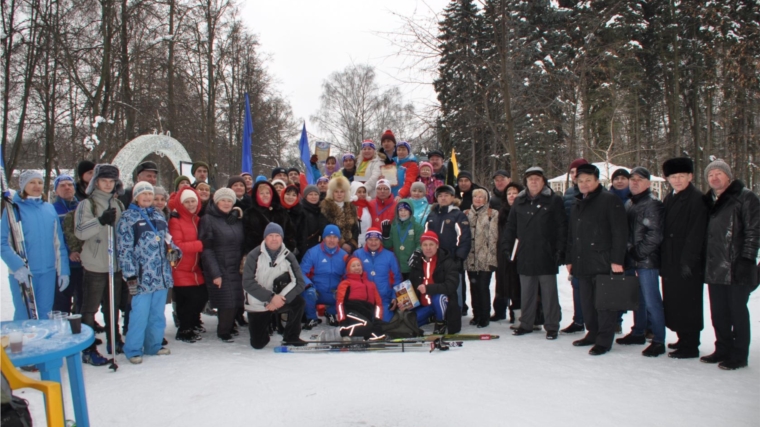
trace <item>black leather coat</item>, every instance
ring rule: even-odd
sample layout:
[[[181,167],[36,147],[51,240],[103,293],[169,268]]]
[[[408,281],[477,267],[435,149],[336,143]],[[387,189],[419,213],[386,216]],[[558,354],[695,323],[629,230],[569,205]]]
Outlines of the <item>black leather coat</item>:
[[[648,188],[647,190],[637,195],[632,195],[629,201],[625,205],[628,221],[628,240],[626,264],[626,268],[655,269],[660,268],[660,246],[663,239],[664,205],[652,195]]]
[[[760,247],[760,199],[739,180],[734,180],[724,192],[714,201],[712,189],[705,195],[709,210],[709,215],[707,231],[705,281],[709,284],[740,285],[755,286],[757,282],[756,258]]]

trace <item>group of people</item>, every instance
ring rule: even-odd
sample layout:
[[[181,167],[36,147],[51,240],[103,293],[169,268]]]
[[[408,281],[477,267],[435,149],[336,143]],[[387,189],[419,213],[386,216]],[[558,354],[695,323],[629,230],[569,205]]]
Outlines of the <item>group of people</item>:
[[[704,172],[711,189],[703,195],[692,184],[694,165],[687,157],[667,160],[662,168],[671,188],[662,203],[650,191],[650,172],[642,167],[615,173],[610,190],[602,187],[598,168],[581,158],[568,167],[572,184],[563,196],[553,192],[541,167],[529,167],[517,183],[505,169],[494,172],[491,191],[477,184],[469,171],[460,171],[455,186],[444,184],[447,172],[442,151],[430,150],[425,161],[418,161],[409,142],[398,141],[390,130],[381,135],[380,146],[364,140],[360,154],[344,153],[340,169],[332,156],[320,167],[315,155],[308,166],[317,179],[311,186],[299,168],[274,168],[269,179],[244,173],[230,177],[225,188],[214,189],[208,182],[209,165],[201,161],[193,163],[192,177],[178,176],[170,192],[157,185],[158,169],[153,162],[142,162],[135,171],[133,188],[123,189],[120,172],[114,165],[80,162],[76,178],[60,174],[54,183],[55,202],[44,202],[42,177],[36,171],[22,171],[14,201],[23,222],[29,260],[22,260],[9,244],[7,220],[3,219],[2,256],[9,268],[16,320],[27,317],[18,283],[33,284],[39,313],[57,310],[82,313],[84,323],[98,330],[95,313],[102,308],[109,351],[124,352],[132,363],[141,363],[143,355],[167,354],[165,304],[172,303],[178,340],[191,344],[203,338],[202,313],[210,307],[218,318],[216,336],[223,342],[233,342],[240,326],[248,326],[252,348],[262,349],[277,330],[289,344],[302,345],[300,333],[326,321],[335,340],[347,336],[381,340],[396,316],[412,316],[420,326],[431,322],[435,333],[459,333],[462,319],[472,309],[470,324],[480,328],[508,317],[515,336],[523,336],[543,327],[550,341],[562,334],[586,332],[573,346],[590,346],[590,355],[609,352],[624,312],[596,309],[596,277],[610,272],[638,276],[641,296],[631,333],[614,341],[622,345],[651,343],[642,354],[655,357],[666,352],[665,327],[679,335],[668,356],[678,359],[699,357],[703,282],[708,284],[717,349],[700,360],[732,370],[747,365],[750,332],[747,298],[758,282],[757,255],[760,244],[760,200],[732,175],[730,167],[721,160],[712,161]],[[572,278],[574,317],[563,330],[556,278],[563,264]],[[395,288],[408,279],[420,300],[414,309],[398,303]],[[83,352],[83,361],[97,366],[108,363],[94,345]],[[108,312],[111,298],[125,319],[120,332],[118,314]],[[496,285],[493,300],[489,288],[495,272]],[[110,269],[113,273],[113,296],[109,290]]]

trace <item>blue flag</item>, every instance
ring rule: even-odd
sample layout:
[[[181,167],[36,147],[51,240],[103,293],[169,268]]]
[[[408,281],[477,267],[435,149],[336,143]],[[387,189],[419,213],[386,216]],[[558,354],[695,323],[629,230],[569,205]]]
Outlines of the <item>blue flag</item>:
[[[305,123],[304,123],[299,144],[300,154],[300,158],[304,165],[305,174],[307,179],[307,183],[310,185],[314,184],[315,180],[313,175],[311,166],[310,161],[311,156],[307,134],[305,126]]]
[[[241,172],[253,173],[252,156],[251,148],[252,142],[252,135],[254,131],[251,115],[249,99],[248,93],[245,93],[245,114],[242,135],[242,161]]]

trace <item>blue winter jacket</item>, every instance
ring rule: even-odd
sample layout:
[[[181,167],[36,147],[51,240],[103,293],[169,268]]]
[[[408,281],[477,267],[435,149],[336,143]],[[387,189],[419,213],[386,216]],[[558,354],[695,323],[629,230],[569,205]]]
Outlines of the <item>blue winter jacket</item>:
[[[374,283],[385,304],[395,298],[395,294],[393,287],[401,282],[402,278],[398,263],[393,251],[382,248],[374,252],[369,251],[366,246],[355,251],[352,256],[360,259],[362,263],[363,269],[368,279]]]
[[[348,258],[348,253],[339,247],[331,250],[327,248],[324,242],[307,250],[300,264],[301,269],[307,287],[314,286],[317,292],[325,294],[334,292],[346,273],[346,262]]]
[[[57,212],[60,223],[61,228],[63,229],[65,217],[69,212],[76,211],[79,201],[75,196],[72,201],[68,202],[61,198],[58,198],[53,204],[53,206]],[[74,267],[81,268],[81,263],[79,262],[69,260],[70,267]],[[67,250],[70,252],[70,249],[66,243]],[[65,238],[64,241],[65,244]]]
[[[116,244],[119,263],[124,278],[138,277],[138,294],[150,293],[173,287],[173,282],[171,266],[166,256],[166,247],[165,238],[168,233],[168,225],[163,215],[158,211],[151,208],[139,208],[136,204],[131,204],[128,209],[124,211],[117,225]],[[178,249],[172,244],[173,249]],[[148,224],[148,219],[152,225]]]
[[[55,270],[59,276],[70,275],[67,251],[61,225],[54,207],[50,204],[39,199],[22,199],[17,192],[12,199],[18,209],[14,211],[20,216],[23,232],[27,256],[28,266],[32,274],[44,274]],[[24,266],[24,262],[14,249],[11,239],[8,217],[8,212],[4,211],[2,217],[2,227],[0,233],[0,253],[11,274],[20,268]]]

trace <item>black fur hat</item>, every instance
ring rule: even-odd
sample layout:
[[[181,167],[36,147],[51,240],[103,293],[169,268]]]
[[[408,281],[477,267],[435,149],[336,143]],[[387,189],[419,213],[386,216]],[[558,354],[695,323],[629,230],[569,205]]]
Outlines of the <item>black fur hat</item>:
[[[670,175],[678,173],[694,173],[694,166],[693,162],[690,158],[684,157],[679,157],[670,159],[664,162],[662,167],[664,176],[667,177]]]

